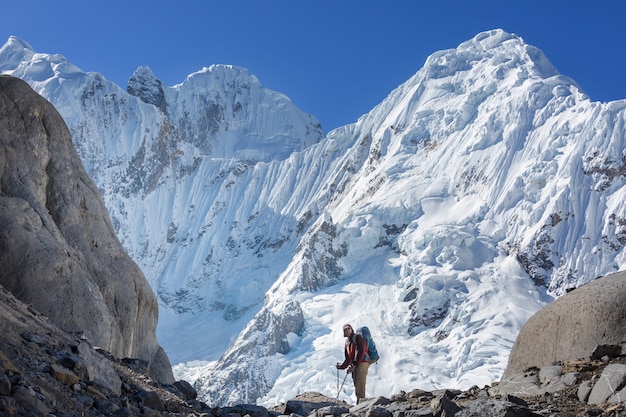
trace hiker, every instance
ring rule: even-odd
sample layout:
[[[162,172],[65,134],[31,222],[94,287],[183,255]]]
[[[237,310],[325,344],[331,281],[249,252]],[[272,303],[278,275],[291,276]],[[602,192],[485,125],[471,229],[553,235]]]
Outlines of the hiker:
[[[343,363],[336,363],[337,369],[347,369],[347,372],[352,374],[357,401],[356,399],[357,404],[365,398],[367,373],[370,364],[367,358],[367,345],[365,339],[360,334],[356,334],[350,324],[343,325],[343,333],[346,338],[345,349],[345,359]]]

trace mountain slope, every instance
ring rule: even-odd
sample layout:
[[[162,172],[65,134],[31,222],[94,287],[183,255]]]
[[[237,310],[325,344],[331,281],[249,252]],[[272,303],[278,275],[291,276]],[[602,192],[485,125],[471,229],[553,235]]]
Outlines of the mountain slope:
[[[265,306],[219,362],[198,384],[204,396],[218,402],[244,400],[274,385],[262,401],[274,402],[312,384],[331,392],[335,381],[333,363],[341,358],[341,324],[346,320],[376,328],[384,362],[374,367],[369,386],[374,393],[388,395],[417,381],[424,386],[462,386],[481,378],[486,384],[500,377],[510,348],[522,323],[547,300],[544,289],[554,296],[603,274],[621,268],[623,209],[616,203],[623,192],[624,178],[620,175],[624,137],[624,103],[593,104],[572,80],[559,75],[539,50],[502,31],[484,32],[456,49],[432,54],[421,71],[355,124],[332,132],[318,147],[336,148],[336,142],[347,143],[334,179],[328,179],[326,189],[335,189],[331,198],[321,193],[313,201],[325,201],[325,213],[303,238],[291,264],[269,293]],[[265,355],[277,333],[292,344],[288,354]],[[280,325],[279,318],[292,317],[299,308],[302,320],[297,332]],[[333,154],[308,148],[304,153]]]
[[[181,372],[193,377],[204,400],[214,404],[258,401],[270,405],[309,389],[337,396],[335,363],[342,357],[341,324],[370,325],[383,359],[369,371],[368,394],[386,395],[419,385],[428,388],[492,382],[502,374],[515,336],[527,318],[552,298],[571,288],[623,267],[624,215],[624,102],[594,103],[572,80],[559,74],[540,50],[501,30],[493,30],[429,57],[423,68],[356,123],[331,131],[324,139],[316,120],[298,111],[285,97],[265,90],[244,70],[218,65],[191,75],[179,86],[165,87],[147,68],[140,68],[129,80],[128,94],[96,74],[84,74],[57,55],[38,54],[15,37],[0,49],[0,70],[23,78],[57,106],[71,128],[76,147],[103,194],[121,241],[145,272],[161,303],[159,339]],[[348,382],[340,396],[347,398],[352,392]]]
[[[299,222],[293,215],[284,216],[276,209],[259,214],[268,205],[276,207],[271,190],[272,178],[260,173],[261,186],[270,191],[260,202],[246,195],[246,189],[233,187],[234,182],[250,181],[253,167],[261,161],[279,160],[320,140],[322,136],[319,124],[314,118],[299,111],[285,96],[263,88],[255,77],[243,69],[229,66],[212,66],[189,76],[183,83],[173,87],[164,87],[147,68],[139,68],[129,81],[128,94],[96,73],[83,73],[60,56],[35,53],[25,41],[12,37],[0,50],[2,71],[24,79],[58,108],[72,131],[74,142],[88,171],[101,190],[120,240],[145,273],[158,296],[164,313],[172,312],[172,327],[178,329],[187,312],[193,320],[201,313],[207,328],[217,332],[218,351],[225,348],[229,335],[222,336],[219,331],[262,302],[263,295],[275,279],[274,263],[286,264],[295,243],[282,247],[286,237],[264,233],[259,225],[269,222],[271,229],[284,228],[287,235]],[[251,262],[243,262],[231,254],[240,241]],[[192,352],[197,357],[216,356],[209,344],[204,352]],[[266,253],[273,254],[273,258],[259,265],[258,259]],[[186,340],[173,334],[171,344]],[[173,353],[174,359],[190,355]],[[262,170],[274,169],[264,163]],[[192,328],[188,334],[197,335]]]

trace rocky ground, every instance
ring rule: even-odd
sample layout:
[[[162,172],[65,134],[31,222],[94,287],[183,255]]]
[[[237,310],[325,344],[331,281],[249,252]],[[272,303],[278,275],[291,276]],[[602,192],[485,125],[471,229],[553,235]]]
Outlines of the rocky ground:
[[[146,363],[135,359],[118,359],[101,349],[91,347],[80,334],[68,334],[59,330],[45,317],[16,298],[0,286],[0,416],[155,416],[268,417],[282,415],[338,415],[346,414],[371,417],[456,416],[626,416],[624,403],[589,405],[579,400],[578,389],[582,381],[596,380],[609,363],[626,364],[625,356],[608,359],[575,361],[563,364],[563,372],[577,375],[576,383],[557,392],[525,397],[494,393],[495,384],[491,387],[478,387],[465,391],[446,390],[431,392],[418,389],[400,393],[388,399],[380,397],[369,399],[357,406],[343,403],[316,393],[304,393],[288,402],[269,409],[252,405],[212,408],[197,400],[195,390],[183,380],[167,386],[159,385],[147,376]]]
[[[623,403],[613,404],[589,405],[579,399],[578,392],[581,382],[586,381],[597,381],[602,372],[608,364],[626,364],[626,357],[621,356],[616,358],[593,360],[589,359],[581,360],[574,360],[564,363],[564,372],[572,372],[577,374],[578,378],[575,384],[564,389],[551,394],[546,394],[527,397],[522,397],[524,401],[528,404],[528,408],[537,414],[543,416],[626,416],[626,408]]]
[[[72,335],[61,331],[44,316],[15,298],[11,293],[0,287],[0,416],[69,416],[200,415],[213,412],[210,408],[195,399],[195,392],[189,384],[179,381],[171,386],[160,386],[146,376],[145,362],[131,359],[115,359],[104,350],[93,348],[96,355],[92,356],[79,347],[87,344],[80,334]]]

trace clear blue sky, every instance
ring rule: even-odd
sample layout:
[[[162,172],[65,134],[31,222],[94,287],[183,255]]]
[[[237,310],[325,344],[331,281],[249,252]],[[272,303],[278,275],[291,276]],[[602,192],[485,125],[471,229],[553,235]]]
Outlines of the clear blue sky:
[[[485,0],[424,1],[418,0],[239,0],[169,0],[82,1],[15,0],[3,3],[0,18],[0,45],[13,34],[30,43],[37,52],[62,54],[84,71],[96,71],[125,88],[127,80],[137,67],[147,64],[166,85],[180,84],[188,74],[215,63],[243,66],[257,76],[264,86],[285,94],[301,109],[316,116],[325,131],[353,122],[380,102],[395,88],[419,70],[429,55],[438,50],[452,48],[482,31],[498,28],[520,35],[526,42],[541,48],[560,72],[576,80],[593,100],[604,101],[626,98],[626,1],[618,0]]]

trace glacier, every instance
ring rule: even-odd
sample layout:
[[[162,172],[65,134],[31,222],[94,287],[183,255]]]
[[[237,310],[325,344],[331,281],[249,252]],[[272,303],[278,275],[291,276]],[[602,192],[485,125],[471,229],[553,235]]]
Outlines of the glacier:
[[[518,330],[533,313],[568,290],[625,267],[626,211],[622,203],[626,187],[626,100],[594,103],[573,80],[560,74],[538,47],[526,44],[521,37],[498,29],[481,33],[452,49],[432,53],[421,69],[357,122],[324,133],[315,117],[299,111],[285,95],[265,89],[247,69],[215,64],[188,76],[181,84],[167,88],[148,67],[141,67],[130,77],[126,92],[97,73],[84,73],[60,55],[37,53],[24,41],[12,36],[0,50],[0,72],[20,77],[55,105],[68,124],[81,159],[101,191],[122,244],[145,273],[160,302],[158,336],[180,377],[195,383],[201,398],[213,406],[245,402],[274,406],[308,390],[350,401],[354,392],[348,381],[339,392],[340,375],[334,366],[343,356],[342,324],[369,325],[382,358],[369,372],[367,394],[388,396],[408,389],[466,388],[499,380]]]

